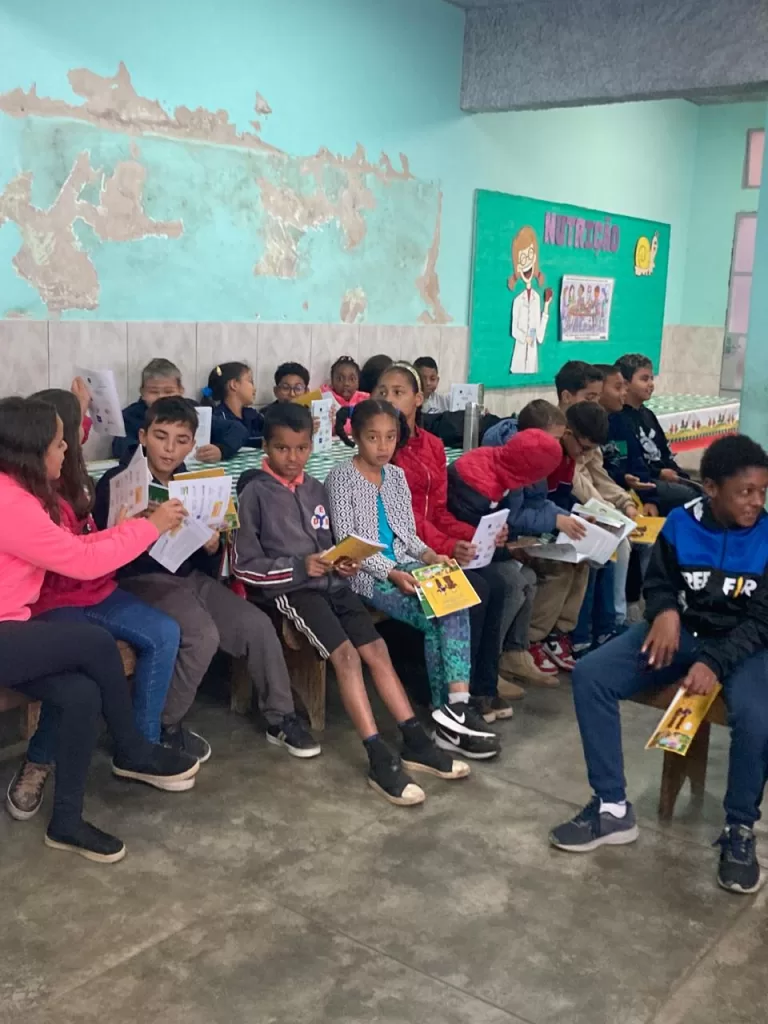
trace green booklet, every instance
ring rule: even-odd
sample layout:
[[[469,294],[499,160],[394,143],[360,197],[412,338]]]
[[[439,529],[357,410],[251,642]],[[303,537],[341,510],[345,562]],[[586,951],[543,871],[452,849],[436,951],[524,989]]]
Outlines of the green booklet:
[[[148,492],[148,498],[150,502],[161,504],[169,500],[169,491],[167,487],[153,482],[149,485]]]

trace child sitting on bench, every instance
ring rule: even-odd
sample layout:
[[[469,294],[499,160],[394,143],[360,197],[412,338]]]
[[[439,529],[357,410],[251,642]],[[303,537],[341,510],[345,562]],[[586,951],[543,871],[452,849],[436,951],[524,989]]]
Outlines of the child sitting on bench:
[[[768,487],[768,456],[761,446],[742,434],[717,440],[702,458],[701,471],[706,496],[689,506],[672,510],[654,548],[645,582],[646,620],[579,661],[573,673],[573,695],[593,798],[576,817],[552,830],[551,845],[570,852],[587,852],[604,845],[633,843],[639,835],[634,810],[626,798],[618,703],[645,689],[666,686],[678,680],[692,694],[708,694],[718,681],[722,682],[732,735],[718,882],[727,890],[747,894],[757,890],[760,876],[753,825],[759,818],[768,768],[768,622],[768,517],[764,509]]]

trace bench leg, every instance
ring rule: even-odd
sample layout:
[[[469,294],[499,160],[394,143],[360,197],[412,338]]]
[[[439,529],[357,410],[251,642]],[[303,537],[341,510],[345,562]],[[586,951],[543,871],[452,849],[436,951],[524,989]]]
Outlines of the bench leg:
[[[687,767],[685,763],[685,758],[677,754],[666,751],[664,753],[659,805],[658,812],[660,819],[667,821],[672,818],[676,801],[686,777],[687,773]]]
[[[326,697],[326,663],[307,645],[302,645],[301,649],[297,651],[290,648],[283,648],[292,686],[307,712],[312,729],[316,731],[324,731],[325,723]]]
[[[23,740],[29,740],[34,734],[37,729],[41,707],[40,701],[30,701],[22,711],[22,721],[21,732]]]
[[[253,688],[248,669],[246,657],[232,659],[230,708],[233,712],[243,715],[251,713],[253,701]]]
[[[699,728],[684,759],[687,763],[687,773],[691,786],[692,794],[696,803],[701,804],[704,798],[706,786],[706,778],[711,725],[709,721],[704,721]]]

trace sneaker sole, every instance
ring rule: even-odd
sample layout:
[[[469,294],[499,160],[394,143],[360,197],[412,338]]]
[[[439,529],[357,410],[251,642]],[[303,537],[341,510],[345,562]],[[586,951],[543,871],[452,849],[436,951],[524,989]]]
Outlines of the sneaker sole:
[[[59,842],[50,838],[46,835],[44,838],[45,845],[52,849],[75,853],[92,862],[108,864],[120,862],[126,855],[126,849],[124,845],[121,850],[113,854],[102,854],[83,848]]]
[[[17,821],[28,821],[38,813],[42,805],[42,801],[32,810],[28,811],[24,811],[16,807],[12,802],[8,794],[6,797],[6,808],[10,816]]]
[[[500,721],[505,721],[514,718],[514,712],[512,708],[506,708],[499,711],[498,710],[494,712],[495,720]]]
[[[287,750],[292,756],[303,759],[312,758],[318,756],[321,752],[321,748],[319,745],[315,748],[307,749],[295,748],[286,743],[278,737],[275,737],[268,733],[266,733],[267,742],[274,746],[281,747]]]
[[[469,765],[464,765],[459,771],[443,772],[431,766],[415,761],[410,761],[403,758],[402,763],[405,769],[412,772],[419,772],[431,775],[446,780],[456,780],[468,777],[471,771]]]
[[[399,806],[417,806],[424,803],[427,794],[420,790],[420,797],[416,798],[410,798],[396,797],[390,794],[379,785],[376,781],[369,777],[367,780],[369,786],[377,792],[389,802],[394,805]]]
[[[761,888],[761,882],[759,879],[755,886],[748,888],[743,887],[739,884],[729,885],[724,884],[718,876],[717,882],[719,886],[726,891],[731,893],[747,895],[756,893]]]
[[[458,754],[463,758],[468,758],[474,760],[487,760],[496,757],[500,754],[500,748],[486,752],[470,752],[443,739],[436,735],[434,739],[435,744],[441,749],[448,751],[454,754]]]
[[[573,845],[568,845],[557,842],[550,834],[549,841],[552,846],[563,851],[575,853],[586,853],[607,845],[614,846],[627,845],[636,841],[639,836],[639,829],[636,825],[629,830],[611,833],[585,844]]]
[[[195,787],[195,776],[199,770],[199,761],[185,773],[174,776],[154,776],[119,768],[113,764],[112,769],[113,774],[117,777],[140,782],[161,790],[171,792],[183,792]]]

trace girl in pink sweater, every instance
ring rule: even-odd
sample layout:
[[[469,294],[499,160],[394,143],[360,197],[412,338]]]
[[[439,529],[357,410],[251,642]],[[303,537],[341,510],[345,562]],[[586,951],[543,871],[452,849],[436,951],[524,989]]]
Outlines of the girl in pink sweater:
[[[180,628],[174,619],[117,587],[115,572],[110,572],[93,580],[84,580],[49,571],[45,576],[38,600],[30,607],[33,618],[47,612],[46,620],[61,622],[89,622],[104,628],[116,639],[129,643],[137,653],[136,671],[133,679],[132,700],[137,728],[152,744],[161,740],[160,720],[179,648]],[[67,447],[60,476],[55,485],[60,516],[60,525],[76,536],[93,535],[97,529],[91,515],[94,487],[85,465],[81,444],[83,429],[80,403],[71,391],[51,389],[32,396],[53,405],[62,421]],[[6,805],[10,815],[18,820],[30,819],[41,807],[44,789],[55,759],[56,715],[51,705],[44,702],[38,727],[28,746],[27,755],[7,791]]]
[[[49,702],[56,711],[58,728],[53,814],[44,839],[49,847],[78,853],[94,861],[112,863],[126,855],[122,841],[83,821],[82,814],[86,778],[102,714],[114,742],[113,774],[171,791],[191,788],[199,765],[196,759],[146,740],[136,728],[119,652],[112,637],[103,628],[85,623],[47,622],[45,614],[30,622],[30,607],[38,598],[46,570],[85,580],[94,580],[117,569],[142,553],[164,532],[179,525],[185,512],[179,502],[165,502],[149,518],[128,521],[101,534],[75,536],[60,525],[61,514],[54,483],[59,479],[67,448],[62,423],[53,406],[36,399],[8,398],[0,401],[0,677],[3,685],[19,691],[31,699]]]

